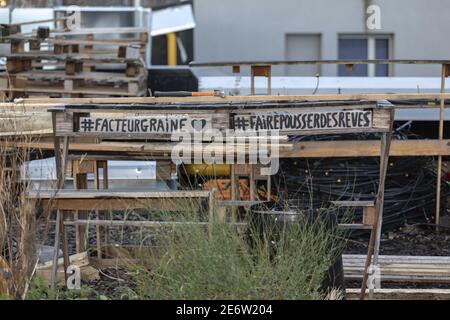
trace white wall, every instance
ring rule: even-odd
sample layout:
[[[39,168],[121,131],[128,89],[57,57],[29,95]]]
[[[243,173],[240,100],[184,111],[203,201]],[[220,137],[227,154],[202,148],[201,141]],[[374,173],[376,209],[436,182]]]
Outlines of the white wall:
[[[450,42],[446,38],[450,30],[450,1],[444,0],[284,0],[274,1],[266,0],[194,0],[194,12],[197,24],[194,35],[194,52],[196,61],[263,60],[285,59],[285,38],[287,33],[321,33],[321,59],[338,59],[338,33],[367,33],[365,23],[366,19],[365,8],[371,3],[379,5],[381,10],[381,29],[375,33],[393,34],[392,58],[401,59],[450,59]],[[440,72],[438,66],[417,66],[406,65],[393,67],[393,76],[438,76]],[[322,76],[336,76],[338,67],[332,65],[324,65],[321,71]],[[228,69],[213,70],[199,69],[198,73],[202,75],[211,75],[230,74]],[[285,75],[285,68],[279,67],[274,69],[274,75]]]

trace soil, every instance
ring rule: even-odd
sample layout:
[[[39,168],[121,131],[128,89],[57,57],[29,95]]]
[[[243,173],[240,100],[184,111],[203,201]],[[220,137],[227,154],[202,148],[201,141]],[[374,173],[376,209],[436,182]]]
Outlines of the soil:
[[[382,233],[380,254],[385,255],[439,256],[450,256],[450,227],[441,227],[437,229],[435,225],[425,223],[425,221],[416,220],[396,229]],[[94,290],[97,295],[102,295],[110,298],[121,299],[132,299],[134,295],[133,289],[137,286],[133,278],[133,272],[122,268],[107,268],[100,271],[100,280],[93,281],[87,284]],[[366,254],[369,234],[352,235],[348,240],[344,254]],[[143,234],[131,229],[123,232],[110,231],[111,243],[131,244]],[[383,288],[445,288],[450,289],[450,284],[444,284],[398,283],[382,283]],[[68,227],[67,230],[70,245],[70,252],[75,254],[74,239],[74,227]],[[91,248],[95,248],[95,228],[91,227],[89,231],[90,236],[89,241]],[[362,284],[358,281],[346,281],[346,288],[359,288]],[[50,230],[48,244],[52,244],[54,231]]]
[[[413,224],[409,224],[388,232],[382,234],[380,249],[380,254],[385,255],[399,255],[422,256],[450,256],[450,228],[446,227],[436,228],[435,224],[427,224],[419,220]],[[360,236],[349,239],[344,253],[349,254],[367,254],[368,235]],[[381,284],[383,288],[421,288],[450,289],[450,284],[402,283],[398,282],[394,283],[385,282]],[[346,281],[346,288],[361,288],[361,281]]]
[[[438,231],[434,225],[428,225],[419,223],[402,227],[382,234],[380,249],[380,254],[387,255],[400,255],[423,256],[450,256],[450,229],[441,227]],[[368,236],[360,236],[360,237],[349,239],[346,248],[345,253],[350,254],[367,254]]]

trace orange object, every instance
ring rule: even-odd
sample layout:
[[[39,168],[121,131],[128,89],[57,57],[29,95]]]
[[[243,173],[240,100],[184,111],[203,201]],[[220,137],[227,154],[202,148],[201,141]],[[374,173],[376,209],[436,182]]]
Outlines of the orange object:
[[[231,186],[230,179],[214,179],[210,180],[203,184],[203,190],[208,190],[217,189],[217,192],[215,194],[215,200],[231,200]],[[239,181],[240,199],[237,200],[250,200],[250,194],[249,183],[247,179],[240,179]]]
[[[213,91],[211,92],[192,92],[192,96],[214,96],[217,94]]]

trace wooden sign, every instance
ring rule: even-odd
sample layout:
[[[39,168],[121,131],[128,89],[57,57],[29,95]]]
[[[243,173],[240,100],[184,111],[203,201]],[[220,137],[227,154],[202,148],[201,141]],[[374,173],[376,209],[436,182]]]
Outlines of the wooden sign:
[[[275,132],[285,135],[327,134],[361,132],[387,132],[390,126],[391,108],[368,104],[364,105],[336,106],[299,107],[288,103],[274,107],[252,107],[245,105],[226,105],[218,107],[210,107],[192,106],[188,107],[176,106],[148,108],[144,106],[129,107],[93,105],[84,107],[74,106],[64,106],[52,108],[56,136],[72,136],[111,137],[127,139],[170,139],[173,132],[198,132],[208,129],[216,129],[223,132],[228,129],[234,130],[239,133],[268,132]]]
[[[384,109],[362,109],[315,111],[306,111],[299,109],[290,109],[292,110],[272,111],[259,111],[257,110],[234,115],[234,130],[244,132],[275,131],[287,134],[323,134],[339,132],[380,131],[387,130],[389,126],[389,113]]]
[[[133,117],[110,118],[102,117],[79,117],[79,133],[89,133],[112,134],[118,133],[123,134],[150,134],[154,133],[159,134],[169,134],[173,132],[184,131],[188,131],[193,132],[194,130],[198,131],[210,127],[211,119],[205,118],[192,118],[188,114],[183,115],[153,115]]]

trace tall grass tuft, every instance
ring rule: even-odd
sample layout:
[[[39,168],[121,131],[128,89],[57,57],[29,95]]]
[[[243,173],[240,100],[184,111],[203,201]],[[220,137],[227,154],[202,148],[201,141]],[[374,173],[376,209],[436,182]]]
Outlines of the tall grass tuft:
[[[138,274],[136,278],[137,285],[136,290],[139,297],[148,299],[325,299],[331,295],[321,289],[325,276],[343,247],[339,232],[334,228],[330,228],[324,219],[318,217],[303,223],[287,224],[280,227],[266,226],[263,234],[250,222],[248,228],[224,223],[215,223],[210,231],[203,225],[178,225],[158,234],[156,242],[159,257],[142,256],[135,268]],[[199,221],[196,215],[177,215],[178,221]]]
[[[12,297],[23,297],[27,289],[30,278],[36,262],[35,234],[36,229],[34,206],[26,200],[26,191],[30,181],[22,176],[22,168],[25,163],[30,160],[32,140],[31,136],[15,128],[15,121],[11,120],[10,122],[3,121],[0,130],[2,134],[0,141],[0,265],[3,272],[0,275],[0,295]]]

